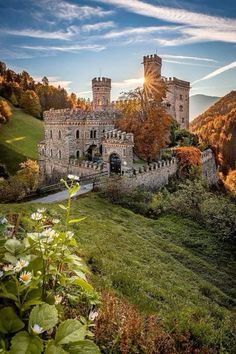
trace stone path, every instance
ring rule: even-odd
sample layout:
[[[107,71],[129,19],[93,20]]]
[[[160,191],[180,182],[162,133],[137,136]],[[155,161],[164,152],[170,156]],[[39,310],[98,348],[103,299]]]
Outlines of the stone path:
[[[63,201],[67,199],[68,199],[68,194],[67,190],[63,190],[63,191],[58,192],[47,196],[36,199],[30,201],[30,203],[50,203]],[[93,184],[92,183],[90,184],[82,185],[80,189],[76,194],[74,197],[76,197],[76,196],[90,192],[93,188]]]

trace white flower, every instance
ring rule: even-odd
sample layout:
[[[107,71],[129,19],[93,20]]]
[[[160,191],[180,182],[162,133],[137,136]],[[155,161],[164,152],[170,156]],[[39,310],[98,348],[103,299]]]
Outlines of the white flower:
[[[46,208],[40,208],[36,210],[38,211],[36,212],[40,213],[44,213],[46,210]]]
[[[31,214],[31,219],[38,221],[42,219],[43,217],[42,213],[36,212]]]
[[[29,284],[32,278],[32,276],[30,272],[25,272],[21,273],[21,274],[19,278],[20,281],[26,285]]]
[[[91,311],[89,315],[89,319],[90,321],[94,321],[98,315],[98,312],[94,311]]]
[[[41,233],[41,235],[50,239],[51,240],[59,234],[54,230],[50,228],[46,229]]]
[[[0,278],[3,276],[4,272],[0,270]]]
[[[66,177],[69,179],[73,181],[80,181],[80,177],[75,175],[70,174]]]
[[[61,302],[63,298],[63,297],[59,295],[55,295],[55,303],[56,305],[61,303]]]
[[[60,223],[60,219],[55,219],[57,218],[53,219],[52,218],[52,222],[55,224],[56,224]]]
[[[13,268],[14,268],[12,264],[8,264],[4,266],[3,265],[3,270],[6,272],[13,270]]]
[[[40,325],[36,324],[34,324],[34,326],[32,328],[33,332],[37,334],[40,334],[44,332],[44,330]]]
[[[18,272],[22,270],[22,268],[27,267],[29,263],[29,262],[22,259],[18,261],[17,261],[16,265],[14,269],[17,273]]]
[[[4,217],[2,218],[0,218],[0,224],[3,224],[1,225],[6,224],[8,223],[8,220]]]
[[[74,232],[70,231],[67,231],[66,234],[66,235],[70,240],[73,236],[74,238]]]

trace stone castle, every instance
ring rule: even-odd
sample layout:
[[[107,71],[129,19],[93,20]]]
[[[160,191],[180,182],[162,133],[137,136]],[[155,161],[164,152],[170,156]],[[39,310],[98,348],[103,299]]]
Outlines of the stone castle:
[[[92,79],[92,92],[93,94],[92,111],[83,111],[79,109],[72,109],[52,110],[44,112],[44,124],[45,138],[39,145],[39,158],[41,181],[43,183],[50,183],[56,181],[61,177],[71,173],[79,175],[84,175],[93,173],[97,171],[106,170],[109,175],[112,172],[123,174],[128,174],[133,173],[134,169],[133,162],[133,154],[134,138],[133,134],[120,131],[114,128],[118,115],[111,100],[111,79],[102,77]],[[167,110],[170,114],[179,124],[183,128],[188,128],[189,122],[189,97],[190,83],[176,78],[162,78],[161,73],[162,59],[155,54],[143,57],[145,86],[144,87],[147,91],[152,90],[157,90],[161,80],[165,81],[167,88],[167,93],[164,103]]]

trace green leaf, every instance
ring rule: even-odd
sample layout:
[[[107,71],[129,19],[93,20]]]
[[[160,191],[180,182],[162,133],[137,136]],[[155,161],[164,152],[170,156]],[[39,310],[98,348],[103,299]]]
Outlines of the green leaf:
[[[4,256],[4,260],[7,262],[12,263],[14,266],[17,262],[17,258],[10,253],[9,252],[5,252]]]
[[[100,350],[99,349],[95,343],[89,340],[83,340],[81,341],[76,342],[78,343],[73,343],[68,345],[65,347],[67,351],[71,354],[100,354]]]
[[[17,333],[12,339],[11,344],[11,348],[9,354],[41,354],[43,350],[43,343],[42,341],[39,337],[35,336],[31,336],[25,331],[24,331]]]
[[[86,219],[86,217],[82,217],[82,218],[73,219],[69,220],[69,224],[76,223],[81,221],[85,219]]]
[[[24,302],[23,306],[21,308],[22,311],[26,311],[27,310],[32,306],[40,304],[44,303],[42,302],[44,301],[37,299],[34,299]]]
[[[0,332],[5,333],[12,333],[16,332],[20,330],[24,327],[24,323],[21,320],[17,315],[12,307],[5,307],[0,310]]]
[[[85,292],[92,293],[94,292],[94,290],[92,286],[86,281],[80,278],[74,277],[73,276],[70,280],[70,282],[71,284],[76,285],[82,288]]]
[[[59,207],[64,210],[67,210],[67,207],[63,206],[65,205],[59,204],[58,205]]]
[[[5,298],[10,299],[14,301],[17,301],[18,300],[16,296],[12,294],[5,292],[7,293],[0,293],[0,298]]]
[[[70,354],[66,351],[61,347],[56,345],[54,340],[52,340],[48,342],[46,349],[44,354]]]
[[[75,194],[79,191],[80,187],[80,186],[77,182],[73,187],[69,188],[69,194],[71,197],[75,196]]]
[[[51,329],[57,324],[58,320],[58,313],[56,308],[54,305],[50,305],[46,303],[44,303],[36,306],[31,310],[29,318],[29,329],[33,328],[35,324],[39,325],[45,332],[46,329],[46,331]]]
[[[19,240],[14,239],[10,239],[8,240],[7,240],[4,246],[6,250],[15,256],[16,256],[23,252],[25,247],[24,246]]]
[[[61,345],[63,344],[67,344],[72,342],[76,342],[85,338],[87,330],[87,326],[82,324],[82,323],[77,320],[73,319],[68,319],[60,324],[57,331],[55,338],[56,345],[57,344]]]

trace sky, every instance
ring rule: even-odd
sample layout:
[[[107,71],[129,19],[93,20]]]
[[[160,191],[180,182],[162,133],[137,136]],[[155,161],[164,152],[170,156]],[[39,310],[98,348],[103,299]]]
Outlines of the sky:
[[[24,70],[28,71],[39,82],[43,76],[47,76],[51,84],[64,86],[70,93],[75,92],[79,97],[91,98],[91,78],[101,76],[112,78],[112,99],[117,99],[121,92],[128,91],[142,84],[143,71],[142,56],[156,53],[163,58],[162,75],[191,81],[191,95],[198,94],[221,96],[236,88],[236,0],[199,0],[195,1],[183,0],[94,0],[87,1],[77,0],[0,0],[0,61],[4,61],[9,67],[17,72]]]

